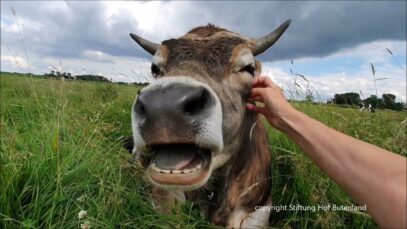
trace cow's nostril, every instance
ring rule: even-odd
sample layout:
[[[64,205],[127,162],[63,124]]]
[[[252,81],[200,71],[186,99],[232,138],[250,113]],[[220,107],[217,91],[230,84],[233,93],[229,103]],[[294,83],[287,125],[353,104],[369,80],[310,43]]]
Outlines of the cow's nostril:
[[[142,116],[146,115],[145,114],[145,108],[143,103],[140,98],[138,98],[134,107],[134,111],[137,115]]]
[[[199,90],[191,90],[185,99],[183,105],[183,112],[190,115],[194,115],[200,113],[208,105],[210,98],[209,92],[206,89],[202,88],[197,89]]]

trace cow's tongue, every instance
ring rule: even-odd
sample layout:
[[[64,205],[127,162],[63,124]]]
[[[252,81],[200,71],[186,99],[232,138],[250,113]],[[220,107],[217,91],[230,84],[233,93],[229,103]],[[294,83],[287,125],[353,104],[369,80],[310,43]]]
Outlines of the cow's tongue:
[[[189,151],[179,151],[175,152],[171,150],[160,150],[160,151],[156,153],[154,160],[154,161],[159,168],[164,169],[179,170],[185,167],[192,162],[195,157],[198,156],[194,153]]]

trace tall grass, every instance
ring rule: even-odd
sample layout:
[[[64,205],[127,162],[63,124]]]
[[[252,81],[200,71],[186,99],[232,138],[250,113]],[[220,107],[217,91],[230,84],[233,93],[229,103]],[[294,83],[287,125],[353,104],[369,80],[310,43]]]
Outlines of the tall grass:
[[[194,218],[187,212],[174,217],[163,216],[154,212],[140,169],[126,165],[129,153],[121,147],[123,136],[131,136],[129,111],[138,87],[120,86],[101,83],[73,82],[38,79],[33,79],[33,86],[28,78],[12,76],[1,74],[1,148],[0,161],[1,165],[0,186],[0,228],[78,228],[87,220],[92,228],[103,228],[124,227],[147,228],[153,227],[162,228],[186,226],[191,227],[198,223],[205,224],[199,216]],[[78,220],[78,214],[82,209],[88,212],[86,219]],[[34,98],[32,88],[37,92],[38,103]]]
[[[18,19],[17,14],[14,8],[12,6],[11,9],[12,13],[15,18],[17,26],[19,31],[20,37],[22,41],[25,53],[28,69],[28,73],[32,73],[31,68],[30,59],[29,59],[27,50],[26,45],[22,31],[22,29]]]
[[[147,184],[144,180],[142,169],[127,163],[129,154],[122,146],[122,140],[131,134],[130,115],[131,105],[138,89],[137,87],[75,81],[64,81],[19,77],[2,73],[0,94],[1,98],[0,187],[0,228],[78,228],[83,224],[87,224],[94,228],[177,228],[216,227],[204,220],[196,206],[189,202],[173,215],[162,215],[155,212],[152,206]],[[303,205],[349,205],[353,203],[349,196],[342,191],[308,159],[294,143],[283,134],[269,127],[268,131],[269,141],[273,156],[272,169],[273,167],[272,195],[274,205],[298,204]],[[355,109],[321,105],[317,106],[307,103],[293,103],[296,107],[309,115],[342,132],[406,156],[406,129],[405,113],[379,111],[375,113],[359,112]],[[313,227],[326,228],[340,227],[351,228],[359,227],[370,228],[378,227],[369,216],[363,213],[348,211],[324,211],[318,210],[314,212],[308,211],[290,211],[272,212],[271,226],[278,228],[309,228]],[[87,216],[82,219],[77,218],[80,210],[87,211]],[[33,99],[36,92],[38,99]]]

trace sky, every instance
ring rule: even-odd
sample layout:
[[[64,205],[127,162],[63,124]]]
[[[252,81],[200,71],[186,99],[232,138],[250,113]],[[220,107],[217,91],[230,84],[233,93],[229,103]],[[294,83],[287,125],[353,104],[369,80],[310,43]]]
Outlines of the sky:
[[[263,63],[263,75],[271,78],[282,87],[289,98],[300,99],[304,97],[307,88],[311,90],[316,100],[325,101],[336,93],[355,92],[365,98],[377,93],[371,67],[371,62],[375,69],[376,84],[379,97],[384,93],[393,93],[398,101],[406,102],[406,1],[219,1],[202,2],[198,1],[54,1],[1,1],[1,71],[44,73],[54,70],[69,72],[74,75],[85,74],[99,74],[114,81],[133,82],[151,81],[150,66],[151,56],[139,47],[129,36],[130,31],[157,43],[167,39],[180,37],[194,27],[211,23],[249,37],[257,38],[269,33],[286,20],[291,18],[292,24],[278,42],[264,53],[255,57]]]

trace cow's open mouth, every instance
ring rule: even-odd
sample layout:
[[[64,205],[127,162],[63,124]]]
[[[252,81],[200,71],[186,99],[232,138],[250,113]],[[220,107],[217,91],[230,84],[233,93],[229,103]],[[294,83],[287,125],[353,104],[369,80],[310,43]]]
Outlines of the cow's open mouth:
[[[149,177],[153,182],[161,185],[182,186],[191,186],[199,184],[205,181],[208,175],[211,159],[211,151],[208,149],[202,148],[192,144],[188,144],[184,145],[169,145],[151,146],[150,148],[153,153],[153,155],[147,170]]]

